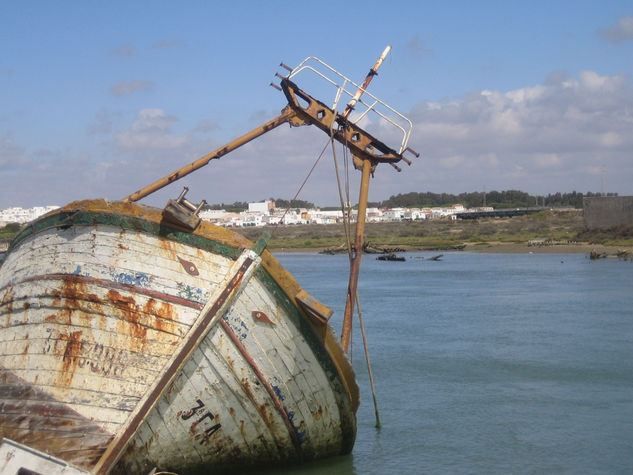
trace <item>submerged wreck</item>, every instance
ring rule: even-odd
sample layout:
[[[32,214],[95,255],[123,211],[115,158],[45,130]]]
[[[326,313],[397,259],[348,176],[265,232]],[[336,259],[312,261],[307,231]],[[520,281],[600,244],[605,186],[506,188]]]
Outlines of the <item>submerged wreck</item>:
[[[288,104],[277,118],[116,203],[100,199],[73,202],[32,222],[12,242],[0,266],[0,436],[9,440],[11,452],[23,447],[24,457],[47,458],[67,466],[62,473],[148,473],[154,469],[182,473],[222,470],[249,465],[292,463],[349,453],[354,445],[359,391],[348,355],[361,253],[351,253],[347,301],[340,341],[327,322],[333,311],[307,294],[266,248],[266,236],[254,243],[237,233],[202,221],[196,216],[202,206],[187,202],[184,192],[162,210],[138,204],[139,200],[282,124],[317,126],[346,147],[362,177],[354,249],[363,249],[364,220],[370,176],[380,162],[397,167],[407,148],[412,123],[365,90],[390,49],[386,49],[361,86],[357,85],[315,57],[308,58],[279,79]],[[328,107],[295,85],[295,77],[307,73],[322,79],[335,90],[335,103]],[[393,149],[359,126],[369,114],[377,114],[379,123],[398,130],[400,141]]]

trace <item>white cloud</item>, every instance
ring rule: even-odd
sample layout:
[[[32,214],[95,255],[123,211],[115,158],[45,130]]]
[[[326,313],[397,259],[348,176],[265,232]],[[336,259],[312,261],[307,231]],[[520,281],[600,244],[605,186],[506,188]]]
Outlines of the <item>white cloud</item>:
[[[466,191],[485,184],[498,183],[499,188],[513,188],[542,191],[570,191],[574,186],[588,192],[594,183],[585,170],[597,162],[609,162],[608,167],[617,178],[612,182],[631,193],[633,162],[631,155],[633,148],[633,88],[625,75],[603,76],[591,71],[583,71],[576,80],[559,73],[550,77],[546,83],[506,92],[492,91],[475,91],[458,100],[433,103],[421,102],[412,109],[411,117],[415,125],[412,147],[424,154],[423,166],[426,174],[435,177],[435,183],[449,183],[453,191]],[[451,167],[451,176],[443,175],[439,170]],[[407,173],[422,175],[412,167]],[[425,179],[427,185],[434,185],[433,180]],[[418,186],[414,191],[421,191],[425,186]],[[460,162],[456,157],[465,157]]]
[[[166,49],[183,46],[184,42],[181,40],[177,39],[175,40],[161,40],[156,42],[151,46],[155,49]]]
[[[372,183],[370,201],[386,200],[390,195],[412,191],[427,191],[458,193],[486,189],[519,189],[532,193],[600,191],[600,179],[604,177],[606,190],[633,195],[633,90],[626,75],[604,76],[587,70],[574,78],[560,72],[554,73],[542,85],[531,85],[511,91],[473,91],[461,98],[437,102],[420,102],[408,113],[414,124],[411,147],[423,155],[399,174],[387,166],[379,166]],[[99,196],[118,199],[222,146],[226,142],[273,117],[274,113],[258,114],[253,123],[247,123],[233,136],[220,136],[212,122],[201,122],[191,130],[176,131],[178,120],[157,107],[139,110],[135,118],[122,128],[120,116],[103,109],[95,118],[100,142],[93,145],[88,156],[67,150],[38,153],[30,152],[7,136],[0,139],[0,168],[12,174],[0,190],[0,204],[62,204],[74,199]],[[193,203],[204,199],[212,203],[257,200],[273,197],[292,198],[329,138],[314,127],[290,127],[283,125],[146,199],[145,203],[161,206],[170,198],[176,197],[185,185],[191,188],[189,197]],[[320,205],[335,205],[339,200],[329,147],[299,197]],[[358,172],[350,167],[353,203],[357,200]],[[381,122],[370,125],[378,127],[377,138],[385,139]],[[339,146],[337,152],[342,167],[343,154]],[[205,128],[209,133],[194,133]]]
[[[95,114],[94,120],[89,126],[87,131],[91,134],[107,134],[111,133],[114,129],[114,123],[120,119],[121,114],[118,112],[114,112],[106,108],[102,108],[100,111]]]
[[[18,146],[10,137],[0,137],[0,170],[4,170],[4,171],[21,168],[28,166],[31,162],[30,158],[25,153],[22,147]]]
[[[612,27],[599,30],[598,33],[602,38],[608,41],[616,43],[628,40],[633,40],[633,16],[624,16],[619,18],[617,24]]]
[[[110,50],[110,53],[116,56],[131,57],[135,56],[136,53],[135,48],[132,44],[127,43],[115,47]]]
[[[195,130],[196,132],[205,133],[210,132],[216,130],[220,128],[217,122],[216,122],[212,120],[202,120],[196,125]]]
[[[412,57],[416,59],[420,59],[433,56],[433,51],[427,47],[425,41],[420,40],[419,36],[415,36],[409,40],[405,46],[407,53]]]
[[[140,110],[133,124],[126,130],[120,133],[116,137],[116,144],[119,149],[129,151],[163,150],[168,149],[173,149],[185,145],[187,141],[187,137],[183,136],[176,136],[172,134],[171,129],[177,119],[168,115],[161,109],[148,109]]]
[[[133,93],[139,91],[147,91],[153,89],[154,85],[153,81],[145,80],[135,80],[131,81],[123,81],[113,85],[109,89],[110,93],[118,97],[122,97]]]

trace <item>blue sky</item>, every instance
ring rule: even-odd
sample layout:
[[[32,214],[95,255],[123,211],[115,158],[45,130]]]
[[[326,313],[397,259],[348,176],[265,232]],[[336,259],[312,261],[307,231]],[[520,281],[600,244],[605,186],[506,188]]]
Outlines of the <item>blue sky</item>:
[[[378,168],[369,197],[376,202],[409,191],[459,192],[518,189],[534,194],[575,191],[613,191],[625,196],[633,193],[633,4],[629,1],[570,1],[286,2],[147,2],[40,1],[0,2],[0,208],[64,203],[78,199],[100,197],[119,199],[276,116],[285,105],[284,95],[269,86],[280,61],[294,67],[307,56],[317,56],[359,83],[387,44],[394,47],[369,90],[414,121],[411,146],[423,155],[399,174],[386,165]],[[211,203],[293,197],[327,140],[322,132],[282,127],[145,200],[160,207],[187,184],[191,201],[205,199]],[[331,156],[323,158],[299,197],[323,206],[339,203]]]

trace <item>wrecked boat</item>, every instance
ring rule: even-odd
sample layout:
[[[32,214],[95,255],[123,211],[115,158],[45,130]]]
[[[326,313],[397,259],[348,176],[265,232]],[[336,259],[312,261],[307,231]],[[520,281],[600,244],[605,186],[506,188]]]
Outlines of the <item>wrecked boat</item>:
[[[162,210],[138,204],[138,200],[284,123],[317,126],[348,148],[362,177],[355,247],[361,250],[369,179],[379,162],[396,166],[407,148],[411,125],[405,117],[401,143],[392,149],[357,125],[370,113],[379,113],[380,123],[394,123],[390,116],[403,117],[365,91],[387,53],[387,48],[360,87],[313,56],[279,78],[288,104],[279,117],[118,202],[99,199],[73,202],[34,221],[15,238],[0,265],[0,436],[61,460],[83,473],[148,473],[154,469],[184,473],[251,465],[292,463],[349,453],[354,445],[359,392],[348,354],[361,253],[351,255],[347,302],[340,341],[328,323],[332,311],[303,290],[267,249],[267,236],[253,243],[237,233],[202,221],[196,216],[202,205],[188,202],[184,192]],[[304,72],[325,78],[337,90],[334,105],[328,107],[302,90],[292,81]],[[337,110],[340,97],[352,97],[341,114]]]

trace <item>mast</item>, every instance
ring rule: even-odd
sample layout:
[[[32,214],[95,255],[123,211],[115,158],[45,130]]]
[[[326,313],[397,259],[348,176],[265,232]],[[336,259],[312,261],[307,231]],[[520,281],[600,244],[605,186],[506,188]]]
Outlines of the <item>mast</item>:
[[[356,298],[361,259],[363,250],[366,215],[371,170],[375,166],[369,158],[361,159],[355,156],[355,167],[357,159],[362,162],[361,169],[362,170],[357,219],[353,255],[350,264],[350,270],[347,295],[341,337],[341,345],[346,354],[348,354],[352,331],[352,324],[354,309]],[[360,97],[376,74],[378,69],[390,51],[392,46],[387,46],[375,64],[370,70],[363,83],[347,106],[343,114],[346,119],[349,116]]]
[[[288,123],[292,126],[314,125],[326,133],[332,140],[336,140],[349,149],[353,157],[354,166],[362,172],[353,254],[350,260],[350,271],[346,304],[341,335],[341,346],[348,353],[352,330],[352,324],[363,246],[370,177],[378,163],[387,163],[400,171],[396,164],[401,160],[410,165],[411,161],[403,156],[405,150],[418,157],[420,155],[407,146],[413,125],[410,120],[369,93],[366,89],[391,50],[391,46],[387,46],[367,75],[361,86],[356,84],[317,58],[309,57],[293,69],[281,63],[290,72],[287,76],[275,75],[281,80],[280,87],[270,84],[283,91],[288,103],[279,116],[227,144],[126,197],[123,201],[137,201],[219,158],[284,123]],[[313,72],[337,88],[335,105],[331,107],[314,98],[293,83],[291,79],[303,72]],[[356,124],[370,112],[375,112],[383,122],[401,133],[402,137],[399,149],[395,150]],[[344,93],[351,97],[343,113],[336,112],[337,99]],[[355,121],[350,120],[351,113],[359,104],[365,108]],[[323,68],[325,73],[334,75],[337,80],[331,80],[317,68]],[[367,103],[360,100],[364,93],[372,99]],[[345,88],[351,84],[356,88],[354,95]],[[384,112],[378,112],[378,108],[384,108]]]

